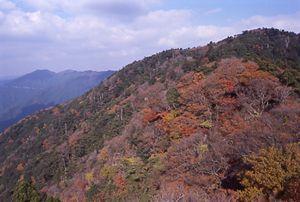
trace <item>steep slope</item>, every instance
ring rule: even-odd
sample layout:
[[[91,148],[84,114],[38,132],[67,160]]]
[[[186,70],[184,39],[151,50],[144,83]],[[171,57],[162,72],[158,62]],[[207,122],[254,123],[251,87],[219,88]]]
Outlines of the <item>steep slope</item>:
[[[4,129],[28,115],[41,109],[46,108],[71,99],[81,95],[98,84],[104,79],[112,74],[112,71],[99,72],[85,71],[87,72],[67,71],[56,73],[46,70],[38,70],[8,82],[0,86],[0,132]]]
[[[143,200],[165,201],[179,200],[204,201],[235,200],[248,194],[252,197],[296,197],[290,186],[299,183],[299,149],[299,135],[300,105],[297,90],[299,82],[300,35],[272,29],[258,29],[203,47],[183,50],[179,49],[166,51],[133,63],[127,66],[84,95],[66,104],[57,106],[26,118],[4,132],[0,137],[0,199],[9,199],[19,178],[24,178],[34,183],[38,190],[59,198],[64,201]],[[251,170],[255,168],[255,160],[248,164],[243,156],[265,149],[274,145],[274,151],[285,148],[280,154],[292,156],[283,167],[288,168],[289,172],[279,171],[282,180],[275,186],[253,183],[252,187],[244,182]],[[293,82],[285,79],[284,75],[290,75]],[[278,174],[273,170],[267,174],[273,176]],[[276,155],[266,159],[276,159]]]

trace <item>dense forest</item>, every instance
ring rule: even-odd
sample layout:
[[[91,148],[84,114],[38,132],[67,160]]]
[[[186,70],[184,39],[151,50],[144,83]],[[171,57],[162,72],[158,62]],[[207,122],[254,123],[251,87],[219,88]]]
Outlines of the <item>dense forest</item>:
[[[256,29],[201,47],[168,50],[132,63],[112,75],[98,86],[79,98],[27,117],[3,132],[0,136],[0,201],[14,200],[19,201],[256,201],[300,201],[300,104],[299,100],[300,88],[300,35],[275,29]]]

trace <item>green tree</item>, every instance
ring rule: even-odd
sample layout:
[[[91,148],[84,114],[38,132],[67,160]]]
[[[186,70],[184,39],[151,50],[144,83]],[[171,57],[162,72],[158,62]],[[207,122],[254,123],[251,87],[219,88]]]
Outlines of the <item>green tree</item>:
[[[59,202],[61,201],[57,198],[51,197],[53,196],[47,196],[45,202]]]
[[[13,193],[13,201],[16,202],[40,202],[41,200],[40,194],[39,193],[33,185],[33,184],[24,180],[20,180],[16,186]]]
[[[175,88],[170,88],[167,92],[166,96],[168,104],[173,107],[176,108],[179,106],[179,99],[180,95],[177,89]]]

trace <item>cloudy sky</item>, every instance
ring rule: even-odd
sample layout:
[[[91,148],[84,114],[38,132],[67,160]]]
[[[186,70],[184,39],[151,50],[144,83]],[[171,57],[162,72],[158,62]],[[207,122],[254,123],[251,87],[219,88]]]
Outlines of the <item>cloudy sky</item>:
[[[243,30],[261,27],[272,27],[300,33],[300,0],[157,0],[0,0],[0,76],[19,75],[38,69],[49,69],[55,71],[61,71],[66,69],[85,70],[91,69],[95,70],[118,69],[130,62],[169,48],[182,48],[203,45],[210,41],[215,41],[239,33]]]

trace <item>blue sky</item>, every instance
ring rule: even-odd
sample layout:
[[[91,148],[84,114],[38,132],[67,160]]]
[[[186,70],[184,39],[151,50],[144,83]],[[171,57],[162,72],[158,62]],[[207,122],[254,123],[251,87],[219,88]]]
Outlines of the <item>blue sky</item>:
[[[20,75],[38,69],[49,69],[55,71],[61,71],[67,69],[85,70],[90,69],[95,70],[118,69],[133,61],[166,49],[172,48],[201,46],[210,41],[216,41],[228,36],[237,34],[244,30],[262,27],[273,27],[299,33],[300,29],[300,0],[200,0],[78,0],[0,0],[0,76],[13,75]]]
[[[166,5],[168,9],[190,9],[197,10],[205,12],[205,11],[210,10],[217,8],[221,8],[225,13],[230,14],[231,17],[238,19],[248,17],[254,15],[268,15],[287,14],[299,11],[299,1],[295,0],[209,0],[205,1],[201,0],[188,0],[186,1],[175,0],[171,1],[166,1],[169,3],[164,5]]]

